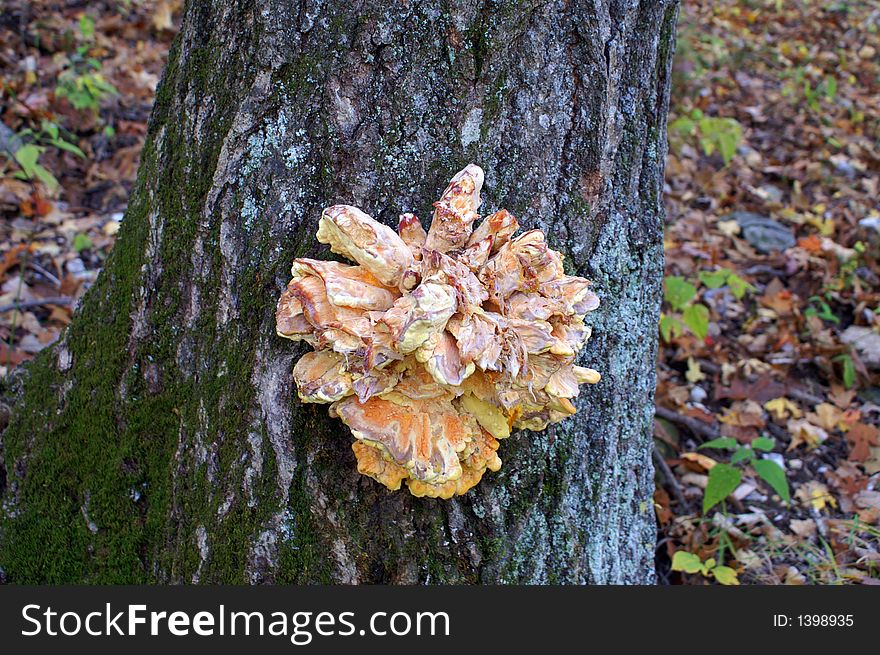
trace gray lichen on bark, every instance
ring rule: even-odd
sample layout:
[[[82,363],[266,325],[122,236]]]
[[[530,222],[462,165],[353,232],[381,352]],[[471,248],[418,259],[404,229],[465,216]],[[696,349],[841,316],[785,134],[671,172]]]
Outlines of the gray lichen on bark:
[[[158,94],[137,185],[115,250],[62,342],[41,357],[11,385],[12,418],[2,440],[6,480],[0,524],[0,565],[14,581],[409,582],[641,583],[653,581],[654,528],[650,453],[657,323],[662,279],[662,172],[676,2],[472,2],[340,3],[243,0],[189,3]],[[517,433],[501,446],[504,467],[462,498],[441,502],[392,493],[356,472],[348,432],[322,410],[297,402],[291,368],[304,349],[274,336],[274,304],[294,257],[329,255],[313,238],[321,208],[339,201],[357,205],[390,225],[406,210],[426,218],[449,176],[472,160],[486,170],[484,212],[506,206],[526,228],[542,228],[574,272],[594,280],[603,307],[591,315],[594,331],[582,364],[601,370],[604,381],[580,394],[577,417],[540,434]],[[93,533],[80,511],[87,497]]]

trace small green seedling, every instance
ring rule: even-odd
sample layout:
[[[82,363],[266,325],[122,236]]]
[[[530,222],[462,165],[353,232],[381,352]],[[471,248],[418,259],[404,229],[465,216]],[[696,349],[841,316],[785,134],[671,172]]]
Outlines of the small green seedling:
[[[706,514],[712,507],[726,499],[739,485],[742,480],[742,467],[751,466],[760,478],[765,482],[786,502],[790,502],[790,492],[784,469],[772,460],[759,458],[755,455],[759,452],[771,452],[775,446],[775,441],[771,438],[762,436],[753,440],[750,445],[742,446],[735,439],[728,437],[721,437],[707,442],[698,447],[731,451],[730,464],[719,463],[710,469],[703,504],[703,513]]]
[[[719,564],[714,558],[709,558],[704,562],[695,554],[684,551],[678,551],[673,555],[672,570],[677,571],[694,574],[699,573],[708,578],[714,578],[719,584],[726,585],[739,585],[736,571],[730,567]]]

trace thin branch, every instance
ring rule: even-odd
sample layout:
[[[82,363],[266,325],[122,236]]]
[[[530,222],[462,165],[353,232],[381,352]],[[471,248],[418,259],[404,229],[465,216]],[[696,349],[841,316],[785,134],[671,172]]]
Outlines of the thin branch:
[[[685,497],[682,489],[665,460],[655,447],[653,450],[653,457],[655,464],[661,472],[668,485],[672,490],[676,500],[683,509],[686,514],[692,514],[692,509]]]
[[[677,412],[661,406],[655,406],[655,414],[660,417],[677,424],[687,427],[690,431],[707,439],[716,439],[719,435],[717,430],[696,419],[678,414]]]
[[[35,271],[57,287],[61,287],[61,282],[59,278],[49,271],[41,266],[37,263],[33,261],[28,262],[28,267]]]
[[[33,308],[48,305],[66,306],[72,304],[73,299],[65,296],[58,296],[12,303],[4,305],[0,305],[0,313],[4,313],[9,311]]]

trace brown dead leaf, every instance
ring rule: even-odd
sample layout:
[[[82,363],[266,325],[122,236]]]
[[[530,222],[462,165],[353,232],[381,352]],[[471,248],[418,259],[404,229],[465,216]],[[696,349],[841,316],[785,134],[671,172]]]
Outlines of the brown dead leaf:
[[[805,538],[815,537],[817,531],[817,527],[814,520],[809,518],[804,520],[794,519],[790,520],[790,527],[793,533],[800,537]]]
[[[857,462],[865,462],[872,456],[871,449],[872,446],[880,446],[880,430],[874,426],[862,423],[857,423],[845,434],[850,446],[849,460]]]
[[[10,350],[6,343],[0,342],[0,366],[7,366],[11,368],[29,360],[32,359],[33,355],[19,350]]]
[[[863,509],[871,509],[880,510],[880,491],[872,490],[863,490],[854,495],[853,499],[857,506]]]
[[[19,264],[21,260],[21,253],[28,249],[28,245],[23,243],[14,245],[11,249],[4,253],[2,260],[0,260],[0,282],[4,279],[6,274],[9,269]]]
[[[658,485],[655,489],[653,498],[658,522],[661,526],[668,524],[675,515],[670,508],[671,501],[668,493],[663,487]]]
[[[850,496],[865,488],[868,482],[867,478],[862,472],[857,465],[850,461],[843,461],[835,470],[828,473],[827,477],[829,481],[834,487],[840,491],[842,496]]]
[[[828,397],[839,409],[846,410],[851,405],[856,396],[856,390],[852,389],[848,390],[836,384],[832,386],[832,390]]]
[[[715,390],[715,400],[727,399],[740,400],[750,400],[762,403],[784,395],[786,391],[785,385],[773,379],[769,373],[761,374],[756,380],[750,381],[739,377],[731,379],[729,387],[717,386]]]
[[[780,316],[788,316],[792,314],[794,309],[795,300],[791,292],[784,287],[778,278],[774,278],[767,286],[763,295],[757,298],[762,305],[771,309]]]

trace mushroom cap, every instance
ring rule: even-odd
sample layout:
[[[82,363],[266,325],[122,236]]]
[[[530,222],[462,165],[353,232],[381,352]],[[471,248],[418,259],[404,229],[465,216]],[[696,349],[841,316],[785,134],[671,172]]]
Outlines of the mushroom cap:
[[[324,210],[320,220],[317,235],[318,241],[330,245],[332,251],[358,263],[368,270],[383,284],[394,287],[400,284],[406,271],[413,265],[413,254],[407,245],[394,230],[376,221],[356,207],[345,205],[335,205]]]
[[[444,253],[464,246],[471,234],[471,226],[478,215],[476,211],[481,203],[480,194],[484,179],[483,169],[470,163],[466,168],[455,175],[452,179],[438,202],[434,203],[435,210],[431,226],[428,231],[425,248]]]
[[[351,205],[335,205],[324,210],[319,220],[317,239],[356,264],[296,258],[291,269],[293,278],[280,296],[276,311],[276,332],[282,337],[309,342],[316,350],[301,357],[292,374],[302,402],[330,403],[330,415],[341,419],[352,432],[359,471],[395,491],[405,482],[412,495],[443,498],[468,492],[487,472],[500,469],[499,440],[509,437],[513,428],[541,430],[574,414],[580,384],[597,384],[601,374],[574,363],[591,333],[584,316],[600,306],[588,280],[564,273],[562,255],[549,247],[542,232],[533,230],[514,236],[520,225],[504,208],[488,216],[474,229],[484,177],[483,170],[471,164],[454,176],[435,207],[432,223],[427,233],[414,213],[401,214],[396,232]]]

